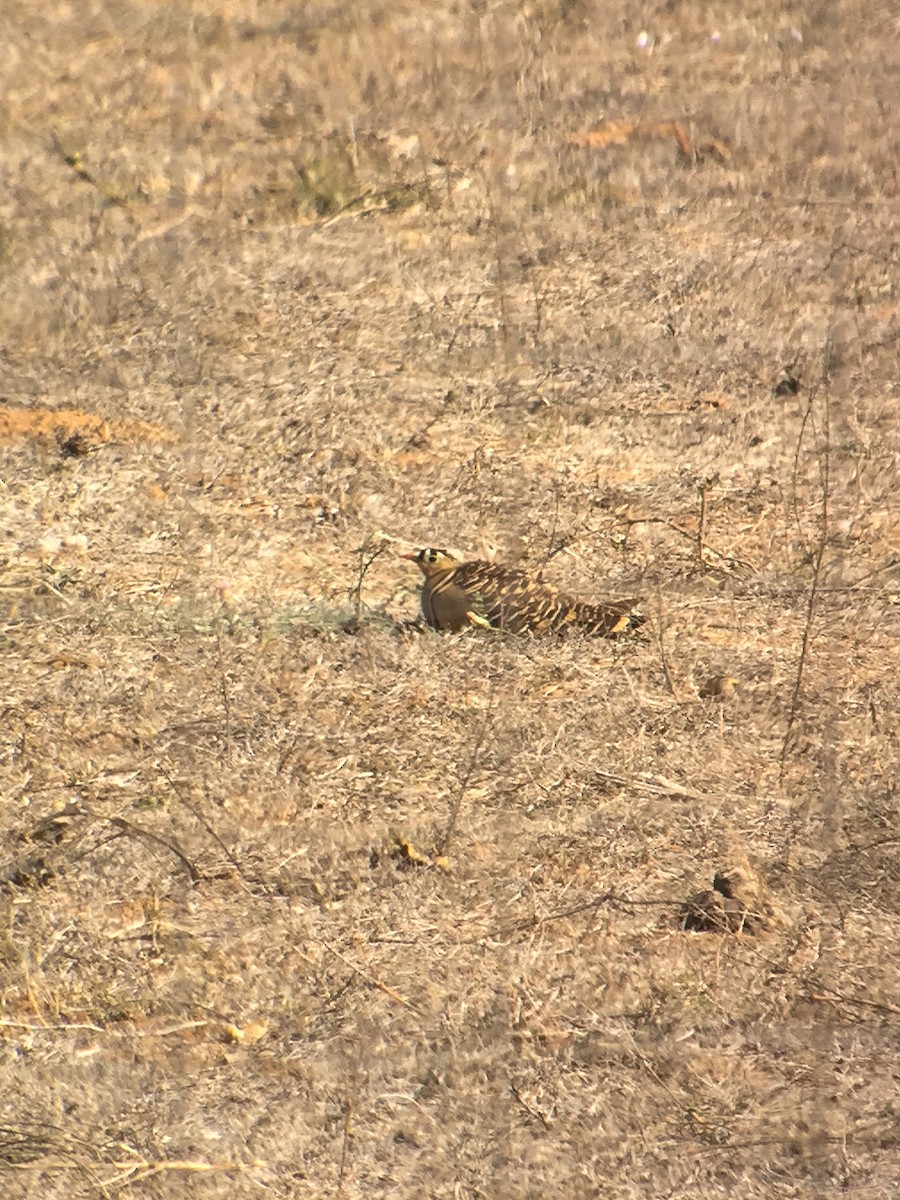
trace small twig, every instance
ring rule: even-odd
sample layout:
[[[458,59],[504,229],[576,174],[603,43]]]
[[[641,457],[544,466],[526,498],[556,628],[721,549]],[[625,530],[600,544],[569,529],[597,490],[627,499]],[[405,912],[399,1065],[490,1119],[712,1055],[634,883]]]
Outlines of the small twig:
[[[577,542],[580,536],[588,527],[587,521],[583,521],[572,530],[558,535],[560,502],[560,487],[558,483],[553,484],[554,509],[553,520],[545,554],[541,566],[541,570],[557,555],[561,553]]]
[[[323,938],[316,938],[315,940],[362,978],[395,1001],[415,1011],[419,1011],[416,1006],[389,986],[368,972],[356,963],[347,958],[344,954]]]
[[[387,547],[387,541],[378,534],[367,536],[357,549],[358,561],[357,581],[347,597],[352,601],[354,612],[353,620],[357,625],[361,621],[362,611],[362,589],[365,576],[372,565],[385,551]],[[373,545],[377,541],[376,549],[372,550]]]
[[[475,309],[482,299],[483,292],[477,292],[458,323],[445,349],[445,354],[449,355],[462,331],[466,326],[470,315]]]
[[[471,940],[481,944],[486,938],[491,940],[538,927],[584,913],[594,911],[607,904],[618,904],[630,907],[656,907],[678,909],[683,907],[683,900],[649,899],[645,900],[635,899],[612,892],[607,892],[577,905],[541,916],[536,914],[506,926],[498,928]]]
[[[173,1034],[208,1027],[210,1022],[205,1019],[195,1019],[156,1029],[142,1029],[129,1031],[129,1035],[143,1038],[171,1036]]]
[[[624,523],[629,527],[640,524],[661,524],[675,532],[687,540],[694,541],[697,534],[683,528],[667,518],[656,516],[624,516]]]
[[[869,1008],[893,1014],[900,1015],[900,1007],[886,1003],[872,1001],[844,995],[824,986],[823,991],[830,994],[810,993],[808,999],[815,1002],[829,1003],[834,1005],[843,1004]]]
[[[673,1102],[677,1104],[679,1108],[684,1109],[684,1105],[680,1104],[673,1088],[659,1074],[639,1047],[632,1030],[627,1026],[623,1024],[623,1032],[626,1039],[631,1045],[631,1051],[637,1060],[654,1080],[673,1098]]]
[[[824,549],[824,540],[820,544],[815,557],[813,575],[809,593],[801,647],[780,758],[779,782],[783,780],[787,755],[796,719],[798,714],[803,677],[812,635],[812,626]]]
[[[442,857],[446,855],[455,832],[456,824],[464,797],[477,764],[479,753],[485,738],[492,716],[493,686],[490,687],[483,718],[477,732],[466,770],[460,781],[460,786],[450,808],[446,829],[437,851],[437,857]]]
[[[54,595],[66,605],[71,605],[71,600],[45,578],[41,578],[39,586]]]
[[[223,660],[221,637],[221,632],[217,628],[216,632],[217,650],[217,664],[219,671],[219,678],[220,692],[222,699],[225,722],[225,738],[229,756],[233,754],[231,710],[230,695],[227,683]]]
[[[718,480],[718,475],[706,477],[699,485],[700,507],[697,534],[697,545],[696,549],[698,561],[702,563],[704,559],[704,552],[707,510],[707,498],[709,492]]]
[[[800,538],[804,538],[803,528],[798,500],[798,482],[800,463],[800,458],[807,425],[811,420],[817,392],[815,386],[810,393],[808,401],[802,417],[800,429],[798,434],[792,469],[792,492],[794,516]]]
[[[553,519],[549,536],[546,554],[544,560],[544,565],[546,565],[554,555],[558,551],[554,550],[554,546],[559,520],[560,498],[560,488],[558,482],[554,480],[553,489],[553,500],[554,504]]]
[[[629,527],[640,524],[661,524],[696,545],[698,537],[697,532],[688,530],[683,528],[667,518],[655,516],[624,517],[625,526]],[[751,570],[755,569],[754,564],[748,560],[722,552],[704,542],[703,547],[707,554],[711,554],[722,561]]]
[[[402,184],[379,191],[369,187],[343,204],[336,212],[319,221],[318,226],[321,230],[340,220],[355,216],[364,216],[373,211],[381,211],[375,208],[383,201],[388,201],[417,191],[420,186],[418,182]]]
[[[630,778],[596,768],[594,774],[601,778],[626,787],[631,786],[640,787],[652,794],[681,796],[685,798],[709,801],[711,797],[707,794],[692,788],[685,787],[661,775],[644,772],[637,772]]]
[[[193,803],[189,801],[167,770],[163,766],[162,773],[177,798],[180,802],[218,845],[241,878],[246,881],[246,876],[242,866],[229,847]],[[204,778],[204,787],[208,794],[208,789]]]
[[[831,350],[830,334],[826,345],[823,375],[824,401],[824,441],[821,466],[822,492],[819,534],[813,561],[813,572],[810,587],[800,652],[780,758],[779,781],[783,779],[794,727],[799,712],[802,683],[812,637],[813,623],[823,563],[829,535],[830,461],[830,390],[829,385]],[[798,442],[797,457],[806,421],[805,415]],[[815,396],[811,396],[807,409],[807,417],[811,412]]]
[[[551,1125],[541,1112],[530,1105],[526,1102],[516,1084],[510,1084],[510,1090],[512,1094],[529,1116],[540,1122],[545,1129],[550,1129]]]
[[[165,1160],[167,1161],[115,1162],[108,1164],[120,1173],[105,1181],[106,1187],[127,1183],[133,1184],[167,1172],[174,1171],[192,1173],[211,1173],[219,1171],[232,1172],[243,1170],[242,1164],[237,1162],[211,1163],[192,1160]]]
[[[343,1191],[349,1153],[353,1135],[352,1126],[353,1103],[352,1098],[348,1096],[345,1102],[344,1123],[342,1149],[338,1180],[337,1195],[342,1195]]]
[[[168,839],[134,824],[120,817],[114,817],[109,819],[112,826],[121,831],[119,836],[128,835],[153,843],[160,845],[169,850],[184,866],[194,884],[200,883],[201,878],[200,873],[191,861],[180,848],[174,839]]]
[[[0,1018],[0,1027],[38,1031],[83,1030],[100,1033],[106,1032],[105,1028],[88,1023],[37,1024],[36,1023],[18,1022]]]
[[[664,627],[660,611],[660,619],[654,622],[654,629],[662,668],[666,683],[674,699],[680,703],[674,680],[669,663],[664,640]]]
[[[486,172],[483,177],[488,208],[490,215],[490,232],[493,236],[493,244],[496,273],[496,291],[499,307],[500,321],[503,339],[503,349],[506,362],[510,363],[510,353],[511,329],[509,317],[506,271],[503,259],[499,216],[495,205],[490,178]]]
[[[94,187],[109,203],[120,207],[130,213],[131,209],[130,202],[108,184],[101,180],[82,163],[80,151],[69,152],[64,149],[55,130],[51,135],[54,149],[65,164],[71,168],[77,177]]]

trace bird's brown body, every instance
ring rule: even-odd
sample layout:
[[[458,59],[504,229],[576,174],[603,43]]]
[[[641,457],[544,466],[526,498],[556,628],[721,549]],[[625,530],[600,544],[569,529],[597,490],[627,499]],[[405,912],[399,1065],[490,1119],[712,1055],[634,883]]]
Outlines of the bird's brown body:
[[[530,577],[524,571],[480,560],[460,561],[443,550],[429,548],[403,556],[416,562],[425,577],[422,593],[422,611],[428,625],[442,631],[456,631],[472,626],[503,630],[516,634],[535,634],[573,630],[592,635],[614,637],[639,627],[645,619],[634,610],[635,601],[619,601],[606,604],[591,604],[575,600]]]

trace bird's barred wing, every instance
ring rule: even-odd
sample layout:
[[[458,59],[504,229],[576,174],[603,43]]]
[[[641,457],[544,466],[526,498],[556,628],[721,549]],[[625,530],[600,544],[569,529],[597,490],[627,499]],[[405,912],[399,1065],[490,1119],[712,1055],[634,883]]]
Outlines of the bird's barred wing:
[[[578,612],[576,619],[579,628],[590,635],[613,637],[636,630],[646,622],[645,616],[636,609],[637,601],[620,601],[604,605],[581,603],[575,605]]]
[[[524,572],[488,563],[470,562],[455,571],[455,582],[473,597],[476,611],[488,621],[491,627],[515,633],[539,632],[561,626],[566,603],[549,587],[530,578]]]
[[[590,635],[612,637],[632,631],[644,623],[645,617],[635,610],[636,602],[631,600],[601,604],[583,603],[531,578],[523,572],[496,564],[469,562],[454,571],[454,582],[475,597],[475,610],[494,627],[518,634],[552,632],[577,629]]]
[[[613,637],[638,627],[644,620],[631,601],[601,605],[584,603],[567,596],[515,569],[473,559],[427,579],[423,594],[423,610],[429,624],[438,629],[455,631],[470,626],[497,629],[516,634],[540,633],[576,629],[591,635]]]

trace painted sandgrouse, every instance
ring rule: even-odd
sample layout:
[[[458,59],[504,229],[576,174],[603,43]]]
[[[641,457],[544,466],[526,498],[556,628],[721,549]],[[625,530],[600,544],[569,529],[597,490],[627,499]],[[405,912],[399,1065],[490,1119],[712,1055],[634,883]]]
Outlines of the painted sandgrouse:
[[[425,578],[422,590],[422,611],[428,625],[442,631],[457,631],[470,626],[498,629],[517,634],[528,634],[574,630],[597,636],[615,637],[639,627],[646,619],[634,610],[635,600],[619,601],[601,605],[581,602],[558,592],[517,569],[479,560],[461,561],[442,549],[426,548],[401,557],[416,562]]]

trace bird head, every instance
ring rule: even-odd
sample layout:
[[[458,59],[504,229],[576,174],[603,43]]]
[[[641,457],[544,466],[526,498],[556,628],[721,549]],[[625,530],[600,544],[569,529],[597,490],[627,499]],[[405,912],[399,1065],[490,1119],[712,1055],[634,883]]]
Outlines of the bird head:
[[[460,564],[460,561],[444,549],[428,547],[408,554],[402,554],[402,558],[415,562],[426,578],[440,572],[452,569]]]

